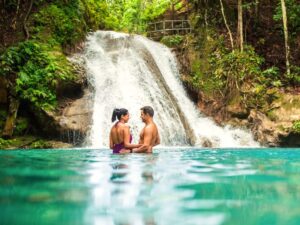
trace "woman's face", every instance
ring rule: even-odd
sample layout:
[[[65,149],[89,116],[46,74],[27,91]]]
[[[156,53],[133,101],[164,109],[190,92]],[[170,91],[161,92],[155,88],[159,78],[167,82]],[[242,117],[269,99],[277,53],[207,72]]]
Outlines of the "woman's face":
[[[122,117],[124,120],[126,124],[128,122],[130,117],[128,112],[127,114],[122,116]]]

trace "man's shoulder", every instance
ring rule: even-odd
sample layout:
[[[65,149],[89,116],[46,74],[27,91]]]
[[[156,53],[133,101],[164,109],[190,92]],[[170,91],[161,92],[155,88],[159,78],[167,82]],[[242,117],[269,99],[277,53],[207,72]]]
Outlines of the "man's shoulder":
[[[147,125],[144,127],[145,132],[146,131],[153,131],[156,127],[157,126],[153,123],[151,123]]]

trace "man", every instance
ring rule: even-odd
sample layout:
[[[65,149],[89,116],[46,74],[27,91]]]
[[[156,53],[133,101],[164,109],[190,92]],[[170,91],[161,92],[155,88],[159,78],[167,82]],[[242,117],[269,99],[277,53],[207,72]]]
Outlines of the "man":
[[[140,147],[133,149],[134,154],[135,153],[152,153],[152,148],[157,145],[160,144],[160,139],[157,127],[153,120],[154,112],[153,108],[149,106],[145,106],[141,108],[141,118],[145,125],[140,134],[140,137],[139,144],[143,144]]]

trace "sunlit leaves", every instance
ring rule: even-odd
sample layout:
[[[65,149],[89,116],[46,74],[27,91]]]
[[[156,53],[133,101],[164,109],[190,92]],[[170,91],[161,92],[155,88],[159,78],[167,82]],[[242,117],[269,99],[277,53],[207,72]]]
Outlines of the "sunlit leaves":
[[[38,107],[45,108],[53,108],[56,103],[56,86],[58,80],[70,79],[73,77],[70,73],[71,69],[66,60],[62,55],[53,54],[49,46],[37,43],[33,41],[26,41],[18,44],[18,46],[9,48],[0,58],[1,65],[4,65],[1,71],[1,75],[6,76],[9,80],[13,74],[17,74],[13,88],[20,99],[26,100]]]

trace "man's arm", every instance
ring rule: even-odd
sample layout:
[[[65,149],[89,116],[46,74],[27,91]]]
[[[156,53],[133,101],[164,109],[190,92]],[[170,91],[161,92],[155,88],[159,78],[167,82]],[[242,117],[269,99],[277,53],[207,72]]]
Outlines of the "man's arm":
[[[152,137],[153,133],[153,131],[152,127],[145,127],[144,129],[143,144],[139,147],[135,149],[133,149],[133,152],[136,153],[141,153],[146,152],[152,147],[151,144]]]

